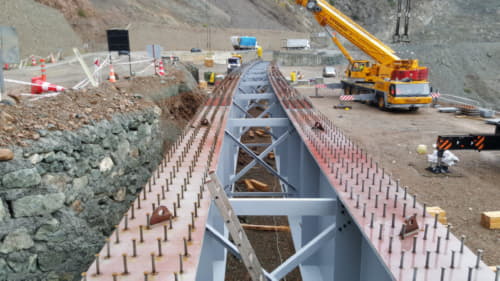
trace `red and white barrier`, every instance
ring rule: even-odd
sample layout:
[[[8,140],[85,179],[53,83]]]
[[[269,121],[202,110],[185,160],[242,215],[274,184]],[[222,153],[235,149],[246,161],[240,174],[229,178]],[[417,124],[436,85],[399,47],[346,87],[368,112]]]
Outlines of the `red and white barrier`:
[[[355,99],[356,98],[352,95],[342,95],[341,97],[340,95],[340,100],[343,101],[354,101]]]

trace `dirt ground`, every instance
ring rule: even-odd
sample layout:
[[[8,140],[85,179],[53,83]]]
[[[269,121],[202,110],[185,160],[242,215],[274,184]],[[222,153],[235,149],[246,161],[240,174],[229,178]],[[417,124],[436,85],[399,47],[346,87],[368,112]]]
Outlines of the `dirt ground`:
[[[372,106],[359,103],[350,103],[352,110],[333,109],[333,105],[339,105],[339,90],[321,89],[319,93],[325,98],[312,98],[314,106],[325,114],[355,142],[372,154],[395,178],[401,179],[401,183],[409,187],[410,192],[416,194],[419,201],[430,206],[438,206],[446,211],[448,220],[453,226],[452,232],[457,236],[466,235],[466,243],[472,250],[483,249],[485,262],[491,266],[500,264],[500,230],[488,230],[480,225],[481,212],[500,210],[500,151],[452,151],[461,160],[457,165],[452,167],[449,175],[435,175],[424,170],[428,165],[426,155],[419,155],[416,150],[419,144],[427,145],[429,154],[433,150],[432,146],[436,141],[438,135],[479,133],[484,134],[494,133],[494,126],[488,125],[480,118],[472,118],[440,113],[434,108],[428,108],[412,113],[403,111],[397,112],[382,111]],[[308,77],[321,76],[321,68],[299,68]],[[315,94],[314,89],[298,87],[299,91],[303,94],[311,96]],[[291,68],[281,68],[285,74],[290,72]]]
[[[200,92],[192,92],[184,93],[178,96],[158,98],[163,89],[183,78],[184,73],[178,72],[170,72],[168,79],[157,77],[136,77],[131,80],[122,79],[115,84],[105,82],[99,88],[74,91],[70,90],[58,95],[45,97],[38,95],[23,96],[18,93],[27,91],[24,87],[11,89],[8,93],[19,102],[13,106],[0,104],[0,146],[16,145],[27,146],[27,140],[38,140],[47,130],[75,130],[87,124],[104,119],[110,119],[113,114],[139,110],[156,105],[163,109],[162,118],[167,122],[178,122],[180,128],[193,117],[197,109],[203,102],[205,95]]]

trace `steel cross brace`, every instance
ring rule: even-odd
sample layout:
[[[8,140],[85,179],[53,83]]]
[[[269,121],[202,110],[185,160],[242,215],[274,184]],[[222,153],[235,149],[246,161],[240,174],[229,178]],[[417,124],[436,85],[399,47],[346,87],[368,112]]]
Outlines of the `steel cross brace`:
[[[253,116],[252,115],[248,113],[248,111],[243,108],[238,104],[234,101],[233,100],[233,105],[237,108],[243,113],[247,116],[251,118],[253,118]]]
[[[263,163],[263,159],[273,150],[280,144],[284,141],[292,134],[295,129],[293,128],[291,129],[290,129],[282,135],[275,141],[271,144],[261,153],[256,157],[262,161]],[[239,173],[232,178],[230,182],[231,185],[235,183],[237,181],[243,176],[252,168],[256,165],[258,160],[254,158],[254,160],[242,169],[241,169]]]
[[[276,104],[277,103],[273,103],[263,112],[258,116],[255,118],[261,118],[271,110]],[[250,130],[251,127],[243,127],[241,134],[242,135],[243,135]],[[269,134],[275,138],[275,137],[272,133],[267,130],[265,131],[269,133]],[[250,110],[250,109],[251,108],[247,109]]]
[[[241,255],[239,251],[235,245],[229,240],[227,239],[214,228],[211,225],[207,224],[206,229],[211,236],[218,242],[233,254],[237,259],[241,260]],[[263,269],[262,271],[266,278],[270,281],[279,281],[273,277],[270,273]]]
[[[229,136],[237,145],[253,158],[258,162],[271,173],[278,177],[282,181],[294,190],[297,191],[297,188],[296,188],[291,184],[282,176],[268,164],[264,161],[250,149],[242,143],[234,136],[229,132],[230,131],[225,130],[225,134]]]
[[[318,250],[322,247],[323,243],[328,241],[334,237],[336,224],[333,224],[324,230],[318,235],[300,249],[272,272],[271,276],[277,280],[280,280],[284,277],[295,268],[306,260]]]

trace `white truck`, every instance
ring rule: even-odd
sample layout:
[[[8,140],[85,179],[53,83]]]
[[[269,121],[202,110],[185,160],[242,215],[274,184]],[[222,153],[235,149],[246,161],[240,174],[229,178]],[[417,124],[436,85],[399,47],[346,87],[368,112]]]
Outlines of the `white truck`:
[[[310,44],[309,39],[282,39],[282,48],[287,49],[297,49],[306,50],[310,49]]]

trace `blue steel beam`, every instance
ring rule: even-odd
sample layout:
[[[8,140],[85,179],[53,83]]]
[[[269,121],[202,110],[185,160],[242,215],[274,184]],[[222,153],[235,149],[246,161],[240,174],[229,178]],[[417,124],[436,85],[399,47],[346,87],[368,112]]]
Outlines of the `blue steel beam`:
[[[228,120],[228,122],[227,127],[233,128],[231,127],[290,127],[291,123],[288,118],[233,118]]]
[[[337,204],[336,199],[328,198],[242,198],[231,198],[229,200],[233,208],[237,215],[256,216],[334,216],[336,211]]]
[[[261,100],[272,99],[276,99],[275,95],[272,93],[264,93],[260,94],[245,94],[239,95],[234,99],[241,100]]]

